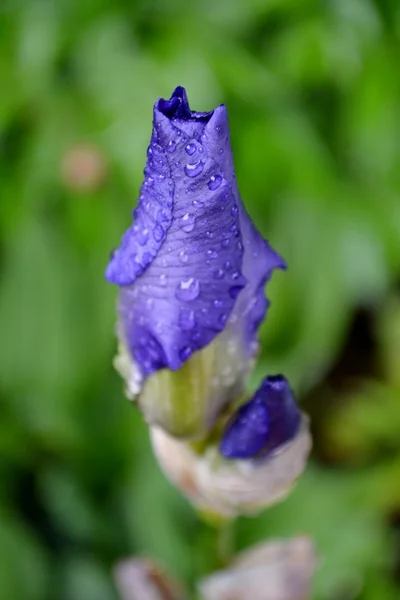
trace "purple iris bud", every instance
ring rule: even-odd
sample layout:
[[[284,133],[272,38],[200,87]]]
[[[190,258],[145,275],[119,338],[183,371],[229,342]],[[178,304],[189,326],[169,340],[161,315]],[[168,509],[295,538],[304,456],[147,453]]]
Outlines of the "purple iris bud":
[[[280,375],[266,377],[262,384],[251,400],[239,409],[232,420],[228,425],[223,435],[220,445],[220,451],[223,456],[230,459],[247,459],[255,457],[266,457],[294,438],[300,429],[301,419],[301,414],[296,404],[293,393],[286,378]]]
[[[125,233],[118,249],[114,251],[106,272],[107,280],[120,286],[119,305],[119,333],[127,350],[144,377],[161,369],[177,370],[197,351],[209,345],[230,323],[234,323],[235,335],[240,336],[244,356],[251,356],[254,352],[254,342],[257,330],[266,313],[267,303],[263,290],[274,269],[286,267],[283,260],[268,244],[255,228],[240,200],[234,172],[226,107],[221,105],[211,112],[195,112],[190,109],[184,88],[178,86],[169,100],[159,99],[154,106],[152,139],[147,152],[147,161],[133,224]]]

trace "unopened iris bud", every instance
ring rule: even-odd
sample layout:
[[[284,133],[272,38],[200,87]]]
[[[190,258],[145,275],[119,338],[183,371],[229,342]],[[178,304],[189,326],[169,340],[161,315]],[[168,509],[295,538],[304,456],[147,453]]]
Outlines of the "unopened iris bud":
[[[256,514],[262,509],[283,499],[290,491],[305,468],[311,445],[311,440],[307,417],[299,412],[288,384],[283,376],[267,377],[251,400],[238,410],[223,432],[221,441],[212,434],[200,450],[194,445],[177,440],[158,428],[152,429],[151,434],[154,451],[163,470],[169,478],[191,501],[200,511],[226,517],[233,517],[243,514]]]
[[[118,332],[125,356],[119,363],[127,377],[127,387],[132,397],[139,381],[138,403],[147,421],[179,437],[198,437],[211,427],[221,410],[240,393],[257,348],[257,330],[266,313],[268,304],[263,290],[274,269],[285,267],[283,260],[267,243],[255,228],[242,204],[235,179],[226,108],[222,105],[210,112],[197,112],[190,109],[185,90],[178,86],[169,100],[158,100],[154,107],[152,136],[134,223],[124,234],[119,248],[115,250],[106,272],[106,279],[120,287]]]
[[[114,577],[121,600],[185,600],[187,596],[180,584],[174,580],[162,569],[153,561],[139,558],[133,558],[119,562],[114,569]]]
[[[263,543],[249,549],[238,555],[227,569],[214,573],[202,580],[198,585],[200,600],[218,600],[231,598],[237,600],[311,600],[312,577],[316,567],[316,558],[314,546],[311,540],[306,537],[299,537],[291,540],[275,540],[267,543]]]

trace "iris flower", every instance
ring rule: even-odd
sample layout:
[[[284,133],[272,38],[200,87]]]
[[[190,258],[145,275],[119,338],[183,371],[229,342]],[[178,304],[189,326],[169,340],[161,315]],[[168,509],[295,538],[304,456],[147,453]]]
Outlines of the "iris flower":
[[[134,222],[123,235],[120,245],[113,253],[106,271],[106,280],[119,286],[118,329],[122,353],[116,364],[126,379],[128,395],[136,399],[148,422],[178,437],[196,437],[211,429],[219,414],[243,392],[246,377],[257,350],[257,331],[266,314],[268,303],[264,288],[275,269],[285,269],[285,262],[256,229],[241,200],[235,176],[226,107],[221,105],[209,112],[197,112],[190,109],[185,89],[177,86],[169,100],[159,99],[154,105],[152,134],[137,207],[134,211]],[[258,399],[262,391],[251,404],[250,409],[261,414],[261,433],[233,423],[221,446],[223,453],[235,457],[228,440],[243,440],[249,432],[254,439],[247,450],[237,451],[251,454],[265,446],[265,428],[270,431],[267,403]]]

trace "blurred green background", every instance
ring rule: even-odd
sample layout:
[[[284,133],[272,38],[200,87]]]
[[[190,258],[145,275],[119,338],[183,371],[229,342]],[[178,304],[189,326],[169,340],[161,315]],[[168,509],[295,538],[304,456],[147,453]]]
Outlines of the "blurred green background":
[[[260,229],[288,261],[289,271],[276,275],[268,290],[273,304],[262,330],[263,351],[253,384],[265,373],[285,372],[290,378],[312,420],[316,447],[308,469],[291,498],[256,519],[241,519],[238,525],[238,548],[269,536],[310,532],[317,542],[321,562],[315,585],[315,600],[391,600],[400,598],[400,7],[398,0],[237,0],[192,2],[181,0],[0,0],[0,600],[116,600],[110,568],[121,557],[138,553],[156,557],[174,573],[190,581],[211,567],[213,548],[212,531],[197,521],[191,508],[163,478],[152,457],[143,420],[123,397],[122,382],[112,368],[116,289],[105,283],[103,275],[109,252],[131,220],[151,131],[152,104],[159,96],[168,97],[177,84],[186,86],[193,109],[209,110],[223,101],[228,106],[238,179],[244,202]]]

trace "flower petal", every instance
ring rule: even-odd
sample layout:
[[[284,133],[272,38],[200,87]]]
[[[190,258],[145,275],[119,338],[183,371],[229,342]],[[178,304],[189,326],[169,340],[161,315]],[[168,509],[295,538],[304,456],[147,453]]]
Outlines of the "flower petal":
[[[301,414],[296,404],[293,394],[287,381],[282,375],[267,377],[251,400],[240,408],[225,430],[220,446],[221,453],[225,458],[234,459],[248,459],[256,456],[263,458],[269,455],[292,440],[298,432],[301,422]]]
[[[154,107],[153,131],[138,208],[134,211],[135,223],[124,235],[120,246],[114,253],[106,272],[107,280],[121,286],[119,303],[120,323],[119,330],[125,345],[144,376],[164,368],[176,370],[196,351],[206,347],[226,326],[233,314],[233,334],[242,336],[248,348],[247,356],[254,354],[254,334],[266,310],[263,288],[273,269],[282,266],[282,260],[269,247],[255,229],[240,201],[235,179],[226,108],[222,105],[210,112],[190,111],[185,89],[178,87],[169,100],[159,100]]]

